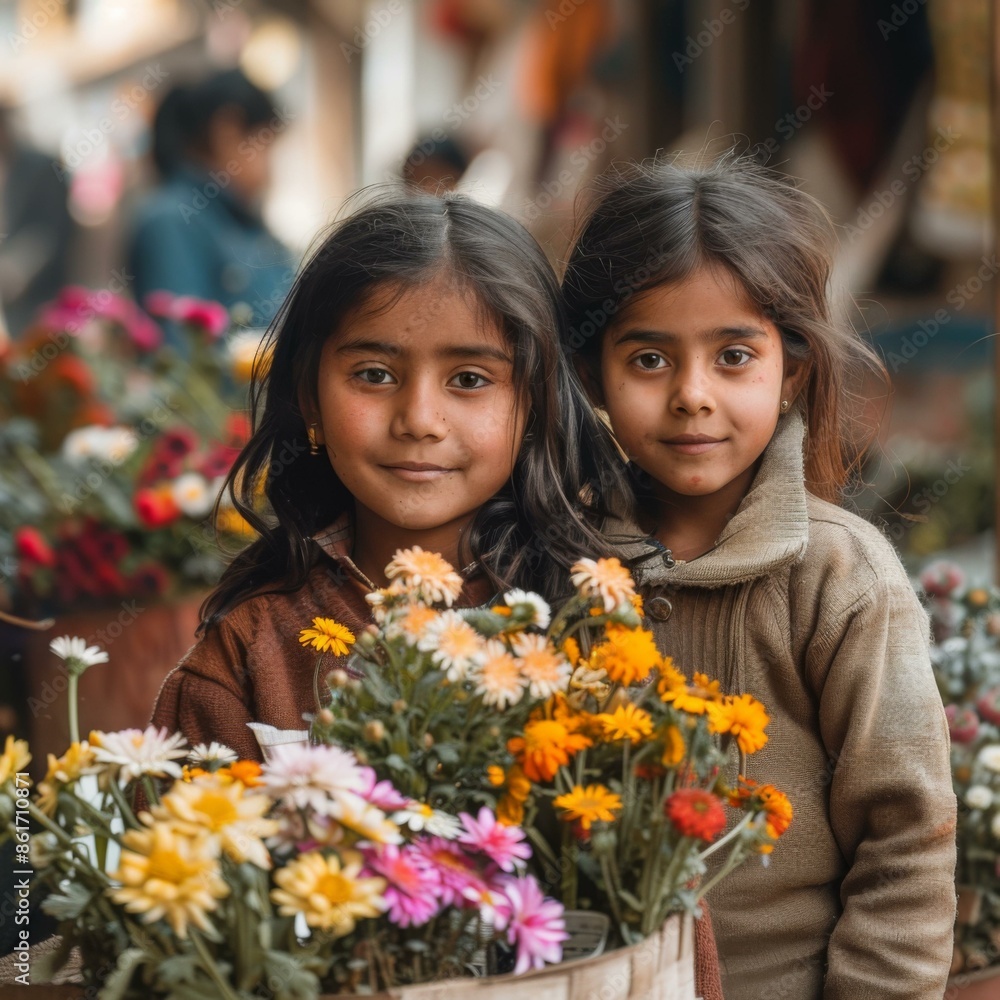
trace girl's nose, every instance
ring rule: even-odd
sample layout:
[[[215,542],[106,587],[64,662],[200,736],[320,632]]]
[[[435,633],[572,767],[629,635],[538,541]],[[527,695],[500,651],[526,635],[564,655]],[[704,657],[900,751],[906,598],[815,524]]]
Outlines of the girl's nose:
[[[448,431],[448,422],[443,399],[430,379],[414,378],[403,391],[396,393],[394,398],[395,406],[391,430],[394,436],[401,438],[422,439],[441,439]]]
[[[714,412],[715,402],[709,379],[702,372],[692,369],[681,369],[678,374],[672,388],[669,405],[672,411],[679,414],[692,415],[701,412]]]

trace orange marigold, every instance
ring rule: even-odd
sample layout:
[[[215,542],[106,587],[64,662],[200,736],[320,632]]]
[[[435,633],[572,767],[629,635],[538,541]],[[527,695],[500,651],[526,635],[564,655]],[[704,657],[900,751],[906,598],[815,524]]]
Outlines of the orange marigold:
[[[748,694],[729,696],[718,702],[707,703],[709,727],[712,732],[722,734],[728,733],[735,737],[742,752],[746,754],[751,754],[759,750],[767,743],[768,736],[763,732],[770,720],[763,704]]]
[[[626,686],[645,680],[652,669],[661,662],[652,632],[643,628],[633,629],[614,623],[609,623],[605,628],[607,640],[595,648],[591,657],[591,663],[597,669],[604,669],[610,680]]]
[[[573,733],[561,721],[542,719],[526,723],[523,736],[510,738],[507,745],[509,751],[516,756],[527,778],[533,781],[547,782],[552,780],[560,766],[565,766],[575,753],[592,745],[592,740],[579,733]]]

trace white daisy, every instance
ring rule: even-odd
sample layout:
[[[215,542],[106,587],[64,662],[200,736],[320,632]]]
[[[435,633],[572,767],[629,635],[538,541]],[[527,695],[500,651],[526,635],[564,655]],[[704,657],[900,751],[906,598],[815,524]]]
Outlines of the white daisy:
[[[571,567],[571,581],[581,595],[588,597],[598,597],[602,600],[605,612],[610,614],[621,604],[630,600],[635,594],[635,586],[631,575],[627,568],[623,566],[618,558],[603,558],[598,560],[584,559],[580,560]]]
[[[483,649],[483,639],[465,620],[457,611],[449,610],[442,613],[426,625],[424,634],[417,643],[417,649],[431,653],[433,662],[446,671],[449,681],[456,683],[464,678],[474,659]]]
[[[528,592],[519,589],[515,589],[504,594],[504,600],[507,606],[513,608],[526,605],[532,609],[533,615],[529,623],[541,629],[547,628],[551,620],[551,610],[547,602],[539,595],[533,592]]]
[[[362,793],[367,786],[364,775],[353,754],[335,746],[315,746],[290,743],[274,746],[262,770],[262,782],[270,795],[281,802],[298,808],[310,808],[320,813],[331,814],[337,797],[342,792]]]
[[[239,756],[231,749],[213,740],[209,745],[202,743],[195,746],[189,754],[189,759],[192,763],[200,764],[217,762],[224,765],[235,762]]]
[[[534,634],[522,634],[515,637],[513,646],[520,672],[528,684],[532,698],[545,699],[558,692],[564,692],[567,688],[572,671],[570,663],[551,643],[546,636]]]
[[[991,771],[996,773],[1000,773],[1000,745],[993,745],[984,746],[979,752],[977,759],[981,764]]]
[[[408,549],[397,550],[392,560],[386,567],[386,577],[391,580],[400,579],[406,587],[416,590],[432,603],[444,603],[449,607],[459,598],[463,584],[462,578],[446,560],[437,553],[425,551],[419,545]]]
[[[974,785],[968,789],[965,796],[967,805],[973,809],[987,809],[992,805],[993,799],[993,794],[990,788],[983,785]]]
[[[451,840],[456,838],[462,831],[461,822],[455,817],[442,811],[436,810],[427,804],[411,799],[404,808],[394,813],[391,818],[393,822],[407,827],[414,832],[425,831],[430,834]]]
[[[482,696],[484,704],[494,706],[501,710],[520,701],[525,690],[526,682],[516,660],[503,643],[494,639],[487,641],[482,652],[475,658],[474,665],[469,676],[475,686],[476,693]]]
[[[179,509],[185,514],[194,518],[200,518],[207,515],[214,505],[216,496],[212,491],[205,477],[196,472],[187,472],[176,478],[170,485],[171,496]]]
[[[167,729],[148,726],[145,730],[129,729],[108,733],[101,732],[92,735],[91,744],[97,762],[118,767],[120,780],[129,781],[144,776],[180,778],[182,771],[181,766],[175,761],[185,758],[188,753],[183,736],[179,733],[170,734]]]
[[[71,637],[67,635],[52,640],[49,647],[52,653],[68,663],[72,662],[76,666],[84,668],[108,662],[109,654],[98,646],[88,646],[85,639],[80,637]]]

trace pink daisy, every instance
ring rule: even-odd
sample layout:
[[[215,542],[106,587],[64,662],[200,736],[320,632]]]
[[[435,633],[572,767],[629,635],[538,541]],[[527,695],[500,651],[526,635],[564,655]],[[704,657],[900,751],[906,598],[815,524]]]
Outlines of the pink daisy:
[[[474,869],[470,859],[458,844],[435,836],[414,841],[413,846],[435,872],[439,880],[439,898],[442,906],[463,906],[466,889],[482,889],[482,881]]]
[[[485,806],[479,810],[478,818],[473,818],[469,813],[461,813],[459,817],[466,830],[457,838],[458,842],[484,853],[505,872],[512,872],[519,867],[518,861],[527,861],[531,856],[530,846],[525,841],[525,834],[519,826],[506,826],[497,822],[495,814]]]
[[[535,879],[529,876],[505,879],[503,890],[511,905],[511,913],[507,931],[508,942],[517,947],[517,956],[514,974],[521,974],[531,969],[541,968],[547,963],[558,963],[562,956],[561,943],[569,937],[565,930],[562,903],[545,897]]]
[[[413,846],[380,845],[377,849],[363,849],[367,871],[362,874],[382,876],[388,883],[383,895],[388,905],[388,918],[395,924],[401,927],[423,925],[438,912],[439,874]]]
[[[503,931],[507,927],[511,914],[511,904],[501,887],[490,885],[481,885],[477,887],[469,887],[464,892],[464,898],[478,910],[483,921],[490,924],[499,931]]]
[[[359,793],[366,801],[387,813],[401,809],[406,806],[408,799],[399,793],[389,780],[378,781],[376,772],[371,767],[361,766],[360,771],[365,786],[359,789]]]

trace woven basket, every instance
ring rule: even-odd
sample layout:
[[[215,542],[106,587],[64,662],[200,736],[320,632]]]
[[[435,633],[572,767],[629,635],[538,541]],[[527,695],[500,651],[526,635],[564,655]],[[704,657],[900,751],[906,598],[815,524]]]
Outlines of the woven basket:
[[[695,1000],[694,929],[691,916],[674,915],[670,917],[659,932],[639,944],[595,957],[553,966],[520,976],[509,975],[484,978],[466,978],[401,988],[377,995],[368,1000],[530,1000]],[[29,1000],[83,1000],[83,987],[39,985],[17,987],[17,996]],[[8,995],[0,985],[0,996]],[[0,972],[0,983],[5,981]]]

